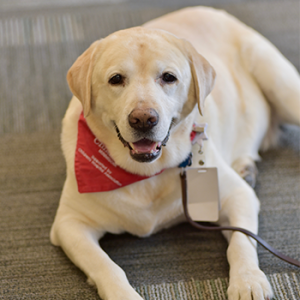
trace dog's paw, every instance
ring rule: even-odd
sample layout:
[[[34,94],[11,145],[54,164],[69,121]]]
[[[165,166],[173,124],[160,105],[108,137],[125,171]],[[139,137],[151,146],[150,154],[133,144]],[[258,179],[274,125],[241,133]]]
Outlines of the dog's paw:
[[[101,299],[104,300],[145,300],[130,286],[129,286],[126,288],[120,288],[120,286],[115,286],[115,287],[111,289],[105,293],[101,293],[98,289],[98,293]]]
[[[273,296],[272,289],[268,280],[263,272],[258,270],[246,272],[248,273],[239,274],[230,278],[229,287],[227,292],[228,294],[228,300],[271,300]]]
[[[113,296],[109,296],[111,297],[107,298],[107,300],[145,300],[136,292],[132,293],[117,293],[117,294]]]

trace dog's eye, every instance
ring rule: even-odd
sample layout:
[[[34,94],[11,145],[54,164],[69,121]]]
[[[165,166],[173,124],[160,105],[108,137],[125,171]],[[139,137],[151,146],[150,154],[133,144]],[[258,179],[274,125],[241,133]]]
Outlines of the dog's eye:
[[[123,84],[124,80],[123,76],[119,74],[114,75],[112,78],[109,79],[109,83],[113,85],[116,85]]]
[[[175,83],[173,82],[177,81],[177,78],[173,75],[169,73],[164,73],[162,76],[162,80],[167,83]]]

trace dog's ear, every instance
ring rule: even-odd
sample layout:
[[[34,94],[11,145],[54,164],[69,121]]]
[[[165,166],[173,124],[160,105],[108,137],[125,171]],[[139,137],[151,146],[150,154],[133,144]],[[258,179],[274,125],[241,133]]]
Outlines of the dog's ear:
[[[91,80],[93,71],[96,61],[96,53],[98,52],[101,42],[101,40],[95,42],[80,56],[76,60],[69,70],[67,74],[67,79],[70,89],[74,96],[78,98],[81,102],[83,107],[84,116],[87,117],[90,111],[91,107]]]
[[[200,114],[203,115],[204,109],[204,103],[205,99],[209,94],[212,90],[214,86],[216,77],[216,73],[214,69],[206,59],[201,55],[195,49],[190,42],[184,40],[184,45],[187,52],[188,57],[192,74],[192,78],[194,85],[196,100],[198,102],[198,106]]]

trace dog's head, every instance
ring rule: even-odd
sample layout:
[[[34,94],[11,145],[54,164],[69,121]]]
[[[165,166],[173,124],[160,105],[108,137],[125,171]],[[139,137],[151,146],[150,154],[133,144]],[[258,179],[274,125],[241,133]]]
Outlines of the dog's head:
[[[129,171],[143,175],[151,175],[158,172],[163,168],[175,166],[185,158],[190,150],[189,134],[192,126],[196,102],[202,115],[205,98],[214,86],[215,72],[211,66],[193,47],[190,43],[161,30],[147,29],[139,27],[117,32],[104,39],[95,42],[78,58],[69,71],[67,77],[70,88],[73,93],[82,103],[83,111],[89,126],[95,135],[105,144],[116,163]]]

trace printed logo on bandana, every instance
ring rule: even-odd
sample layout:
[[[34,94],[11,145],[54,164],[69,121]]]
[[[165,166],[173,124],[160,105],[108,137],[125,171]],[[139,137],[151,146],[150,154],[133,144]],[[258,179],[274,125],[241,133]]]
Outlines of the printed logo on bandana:
[[[110,156],[104,144],[96,138],[89,128],[83,115],[81,113],[78,123],[78,133],[75,157],[75,173],[78,186],[78,191],[81,193],[86,193],[110,191],[148,178],[147,176],[142,176],[130,173],[116,165],[114,161]]]

